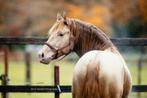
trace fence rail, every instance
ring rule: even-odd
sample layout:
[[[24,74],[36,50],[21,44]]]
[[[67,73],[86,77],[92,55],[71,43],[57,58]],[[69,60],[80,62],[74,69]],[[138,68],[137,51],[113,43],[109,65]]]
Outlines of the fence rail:
[[[43,93],[71,93],[71,86],[67,85],[62,86],[64,85],[62,85],[58,86],[60,85],[54,86],[29,86],[15,85],[8,85],[6,86],[0,86],[0,92],[6,92],[21,93],[19,92],[24,93],[28,92],[30,93],[34,93],[38,92]],[[147,92],[147,85],[134,85],[132,89],[132,92]]]
[[[8,98],[7,93],[11,92],[15,93],[19,92],[24,93],[32,93],[36,92],[45,93],[55,93],[55,98],[59,98],[59,93],[70,93],[71,91],[71,86],[67,85],[59,85],[59,68],[56,67],[54,70],[54,72],[55,86],[36,86],[20,85],[7,85],[8,71],[8,65],[9,64],[5,63],[5,72],[3,76],[2,81],[3,85],[0,85],[0,92],[1,92],[3,97],[1,98]],[[36,45],[43,44],[46,40],[47,42],[47,38],[26,38],[10,37],[0,37],[0,45],[25,45],[29,44]],[[147,38],[113,38],[111,39],[114,44],[120,46],[147,46]],[[132,92],[147,92],[147,85],[133,85]],[[8,55],[7,54],[7,51],[5,51],[5,55]],[[7,62],[7,56],[5,58],[6,62]],[[141,67],[141,64],[140,65]]]
[[[47,42],[47,38],[40,38],[36,37],[32,38],[26,38],[12,37],[0,37],[0,45],[11,45],[9,44],[14,45],[15,44],[16,45],[20,45],[25,44],[23,45],[28,44],[37,44],[35,45],[39,44],[43,44],[46,40]],[[128,46],[126,45],[137,46],[135,45],[142,46],[147,46],[147,38],[113,38],[111,39],[114,44],[117,45],[125,45]]]

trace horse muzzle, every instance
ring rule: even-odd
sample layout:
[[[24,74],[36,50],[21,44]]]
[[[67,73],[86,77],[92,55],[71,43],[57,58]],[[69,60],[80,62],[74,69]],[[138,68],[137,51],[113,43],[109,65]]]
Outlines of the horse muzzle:
[[[52,57],[51,57],[46,59],[44,58],[40,59],[40,62],[44,64],[48,64],[53,60],[55,59]]]
[[[42,53],[38,53],[39,61],[44,64],[49,64],[52,60],[56,59],[56,54],[48,55],[46,55]]]

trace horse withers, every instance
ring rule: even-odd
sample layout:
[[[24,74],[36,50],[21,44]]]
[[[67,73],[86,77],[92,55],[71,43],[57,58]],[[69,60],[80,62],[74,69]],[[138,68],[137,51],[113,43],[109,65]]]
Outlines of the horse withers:
[[[131,76],[126,64],[123,58],[117,49],[105,33],[92,24],[75,19],[69,18],[68,18],[59,14],[57,16],[57,20],[56,22],[49,31],[49,39],[45,42],[43,47],[39,52],[39,58],[41,63],[48,64],[50,63],[50,61],[54,60],[67,55],[72,51],[76,52],[79,57],[81,57],[77,63],[74,68],[73,76],[72,93],[73,98],[128,98],[129,93],[131,90],[132,85],[131,82]]]

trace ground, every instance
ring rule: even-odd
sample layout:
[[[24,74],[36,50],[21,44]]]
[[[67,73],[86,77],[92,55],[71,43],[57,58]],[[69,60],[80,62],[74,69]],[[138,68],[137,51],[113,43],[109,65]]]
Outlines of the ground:
[[[31,64],[32,71],[31,75],[32,83],[31,85],[53,85],[53,66],[55,63],[50,64],[51,65],[46,65],[42,64],[37,61],[32,61]],[[10,79],[9,84],[12,85],[24,85],[26,84],[25,79],[25,62],[23,61],[10,61],[9,64],[9,77]],[[70,63],[69,61],[63,60],[64,61],[57,62],[56,64],[60,64],[60,84],[63,85],[71,85],[72,81],[72,75],[74,64],[75,63]],[[12,94],[13,93],[9,94],[9,98],[54,98],[54,94],[44,93],[14,93]],[[133,79],[133,84],[137,84],[137,61],[127,61],[127,63]],[[146,65],[147,63],[143,63],[142,74],[142,83],[140,84],[147,84],[147,67]],[[72,98],[71,95],[71,93],[64,93],[63,95],[62,93],[60,98]],[[0,65],[0,75],[4,72],[3,67],[3,63],[1,60]],[[130,97],[128,98],[139,98],[137,97],[137,93],[131,93]],[[147,93],[142,93],[141,95],[142,97],[140,98],[145,98],[147,97]],[[0,97],[1,98],[1,95]]]

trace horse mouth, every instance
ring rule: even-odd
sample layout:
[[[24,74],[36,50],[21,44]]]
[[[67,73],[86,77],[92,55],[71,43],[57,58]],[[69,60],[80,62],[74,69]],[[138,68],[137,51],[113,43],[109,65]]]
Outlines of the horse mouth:
[[[53,59],[54,58],[50,58],[48,59],[44,59],[40,60],[40,63],[45,64],[49,64]]]
[[[50,63],[46,61],[42,61],[41,59],[40,63],[44,64],[48,64]]]
[[[41,59],[40,62],[40,63],[44,64],[48,64],[53,60],[55,59],[55,55],[54,55],[50,57],[45,59]]]

